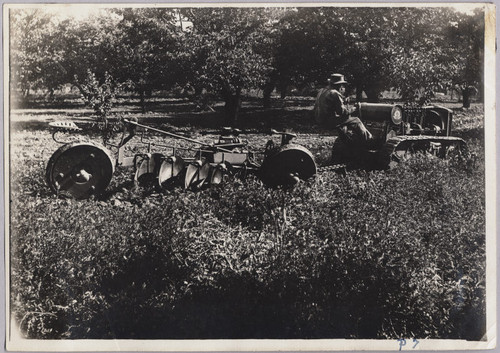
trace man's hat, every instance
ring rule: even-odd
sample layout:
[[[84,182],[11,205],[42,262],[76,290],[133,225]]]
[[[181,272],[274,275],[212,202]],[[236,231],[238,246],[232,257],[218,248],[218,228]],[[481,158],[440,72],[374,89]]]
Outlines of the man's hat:
[[[344,80],[344,75],[340,74],[331,74],[329,79],[329,83],[332,85],[345,84],[347,84],[347,81]]]

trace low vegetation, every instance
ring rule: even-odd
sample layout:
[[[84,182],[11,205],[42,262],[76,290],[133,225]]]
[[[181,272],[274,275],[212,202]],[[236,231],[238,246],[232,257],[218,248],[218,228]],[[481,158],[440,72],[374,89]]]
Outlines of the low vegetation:
[[[444,160],[422,155],[389,171],[349,171],[346,175],[324,172],[290,190],[265,188],[257,178],[229,180],[223,185],[196,192],[175,189],[161,193],[149,193],[131,188],[131,170],[119,170],[103,199],[80,201],[55,198],[44,183],[45,164],[57,145],[46,131],[34,129],[34,125],[18,125],[11,135],[10,244],[11,284],[10,301],[12,314],[24,335],[30,338],[396,338],[403,337],[481,339],[485,332],[485,202],[483,124],[482,108],[456,112],[457,135],[466,137],[473,157]],[[311,128],[304,142],[322,163],[328,159],[331,137],[322,137]],[[252,146],[263,147],[262,137],[256,134],[249,137]]]

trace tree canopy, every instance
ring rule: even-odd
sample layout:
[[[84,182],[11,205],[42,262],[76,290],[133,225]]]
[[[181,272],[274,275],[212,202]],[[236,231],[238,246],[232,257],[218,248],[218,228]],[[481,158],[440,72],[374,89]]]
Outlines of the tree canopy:
[[[102,9],[83,19],[59,18],[47,10],[35,9],[10,9],[10,76],[12,88],[25,94],[35,89],[45,89],[51,92],[65,84],[78,85],[91,71],[102,82],[108,74],[117,82],[127,82],[143,99],[147,92],[179,86],[193,86],[197,93],[204,91],[218,95],[225,101],[228,120],[236,119],[243,89],[262,88],[267,95],[276,85],[284,92],[286,86],[323,85],[330,73],[337,72],[344,73],[360,98],[364,91],[370,100],[377,100],[380,91],[391,88],[398,90],[404,99],[411,99],[422,91],[460,87],[465,93],[471,87],[481,88],[484,45],[484,12],[480,7],[472,14],[461,13],[449,7],[432,7],[303,7],[267,8],[263,7],[135,8]]]
[[[377,8],[300,8],[285,15],[280,25],[282,32],[277,55],[277,70],[281,75],[279,79],[300,85],[304,81],[324,81],[332,71],[344,72],[359,95],[364,90],[369,98],[376,101],[381,90],[391,88],[397,89],[406,100],[412,98],[417,90],[440,89],[452,86],[461,81],[466,81],[472,84],[480,82],[482,74],[482,53],[484,42],[484,13],[478,10],[474,16],[463,14],[446,7],[409,8],[405,7]]]
[[[220,93],[225,102],[227,116],[229,121],[236,119],[239,106],[242,89],[257,88],[263,85],[270,70],[271,57],[268,49],[273,43],[273,24],[270,17],[270,11],[263,8],[197,8],[183,11],[184,16],[192,23],[191,29],[184,34],[184,54],[183,58],[189,65],[190,78],[193,85]]]

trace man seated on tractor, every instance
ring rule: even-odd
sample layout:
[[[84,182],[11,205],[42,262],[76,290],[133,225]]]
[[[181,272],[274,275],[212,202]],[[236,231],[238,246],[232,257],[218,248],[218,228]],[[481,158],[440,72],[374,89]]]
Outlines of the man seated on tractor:
[[[355,150],[366,149],[373,137],[358,117],[350,116],[356,108],[347,106],[348,100],[344,97],[347,81],[344,80],[344,75],[340,74],[332,74],[328,80],[328,86],[320,90],[317,96],[314,109],[314,116],[317,123],[331,128],[332,127],[337,129],[341,140],[348,148],[349,155],[355,154],[360,155]],[[340,156],[333,155],[332,158],[339,162],[336,157]],[[345,154],[344,157],[349,158]]]

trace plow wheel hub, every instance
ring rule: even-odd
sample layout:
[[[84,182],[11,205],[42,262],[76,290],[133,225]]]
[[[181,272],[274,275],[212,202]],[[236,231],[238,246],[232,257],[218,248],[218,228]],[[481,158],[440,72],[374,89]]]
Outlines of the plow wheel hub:
[[[84,199],[88,198],[92,195],[97,195],[102,194],[110,182],[114,171],[114,162],[108,150],[101,146],[90,143],[75,142],[60,147],[51,157],[47,165],[46,174],[46,179],[49,186],[55,193],[78,199]]]
[[[272,153],[264,160],[259,173],[261,178],[264,183],[270,186],[287,185],[295,185],[299,179],[306,180],[316,174],[317,170],[316,164],[312,155],[311,152],[304,147],[296,145],[286,145],[277,149],[275,153]]]

